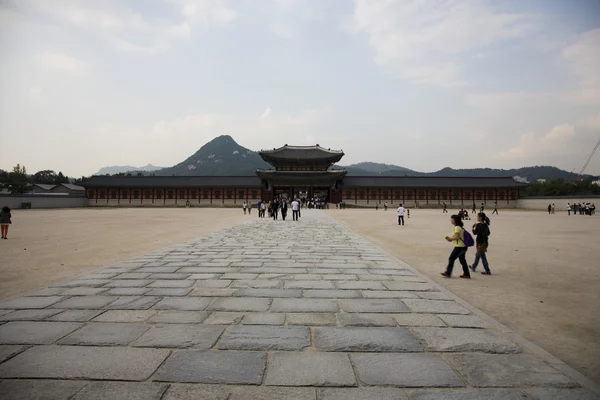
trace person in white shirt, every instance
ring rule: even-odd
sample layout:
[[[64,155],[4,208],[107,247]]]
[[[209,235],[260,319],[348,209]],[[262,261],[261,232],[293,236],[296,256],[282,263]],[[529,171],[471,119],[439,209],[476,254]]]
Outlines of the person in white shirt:
[[[244,214],[246,214],[247,206],[246,202],[244,202],[243,205],[243,210]]]
[[[291,204],[292,208],[293,218],[294,222],[298,220],[299,210],[299,203],[297,200],[293,200]]]
[[[402,204],[401,203],[397,210],[398,214],[398,225],[404,225],[404,218],[405,210]]]

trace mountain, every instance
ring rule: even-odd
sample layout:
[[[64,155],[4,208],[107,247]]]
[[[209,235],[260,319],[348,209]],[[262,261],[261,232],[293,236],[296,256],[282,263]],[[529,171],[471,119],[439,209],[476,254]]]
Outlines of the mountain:
[[[224,135],[216,138],[207,143],[191,156],[184,161],[174,166],[162,169],[150,165],[138,168],[129,166],[121,167],[104,167],[95,175],[113,174],[125,172],[154,171],[154,175],[165,176],[177,175],[198,176],[254,176],[257,168],[270,168],[272,167],[262,160],[258,153],[240,145],[229,135]],[[454,169],[449,167],[433,172],[420,172],[396,165],[370,162],[362,162],[345,166],[334,166],[334,168],[343,168],[347,170],[349,176],[434,176],[455,177],[468,176],[492,177],[517,176],[532,182],[542,179],[560,178],[570,180],[577,178],[593,178],[589,175],[579,176],[552,166],[534,166],[515,169],[495,169],[487,168],[465,169]]]
[[[390,171],[394,171],[405,173],[416,173],[418,172],[406,168],[390,164],[377,163],[371,162],[360,162],[360,163],[349,165],[346,169],[350,168],[354,170],[355,169],[359,169],[371,173],[371,175],[376,175],[384,173]]]
[[[126,166],[113,166],[105,167],[101,168],[98,172],[92,175],[105,175],[107,174],[112,175],[120,173],[137,172],[150,172],[160,170],[164,167],[158,167],[151,164],[147,165],[142,167]]]
[[[257,168],[270,168],[270,166],[262,160],[258,153],[237,144],[231,136],[227,135],[223,135],[216,138],[204,145],[194,154],[182,162],[172,167],[163,169],[155,172],[155,175],[167,176],[172,175],[219,176],[253,176]]]

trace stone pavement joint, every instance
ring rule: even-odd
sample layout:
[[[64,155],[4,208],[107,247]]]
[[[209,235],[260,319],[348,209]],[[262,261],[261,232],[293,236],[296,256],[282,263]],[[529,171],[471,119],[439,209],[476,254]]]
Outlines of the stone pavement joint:
[[[113,398],[170,400],[194,398],[230,400],[253,399],[335,400],[532,399],[599,399],[593,391],[580,385],[567,366],[538,350],[508,330],[322,212],[307,209],[298,222],[255,218],[226,230],[160,250],[0,303],[0,399],[96,399]]]

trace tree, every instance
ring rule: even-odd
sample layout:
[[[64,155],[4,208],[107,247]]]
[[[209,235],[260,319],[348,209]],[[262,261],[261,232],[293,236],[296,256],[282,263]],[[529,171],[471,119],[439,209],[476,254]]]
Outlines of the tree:
[[[69,179],[61,172],[59,171],[58,175],[57,175],[55,180],[54,183],[55,184],[57,185],[63,183],[69,183]]]
[[[33,175],[33,177],[34,183],[45,184],[55,184],[55,182],[57,178],[55,171],[51,170],[43,170],[38,172]]]
[[[13,194],[24,194],[32,180],[30,178],[27,174],[25,166],[22,166],[18,163],[9,174],[4,185]]]

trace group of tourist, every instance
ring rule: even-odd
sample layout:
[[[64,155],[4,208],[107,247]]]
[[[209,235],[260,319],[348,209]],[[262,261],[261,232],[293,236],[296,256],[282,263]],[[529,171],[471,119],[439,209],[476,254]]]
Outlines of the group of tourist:
[[[575,216],[579,212],[580,215],[586,215],[590,216],[595,214],[595,203],[575,203],[572,205],[569,203],[567,203],[567,210],[569,216],[572,210]],[[549,214],[555,214],[555,209],[554,204],[549,204],[548,209]]]
[[[257,205],[259,218],[263,218],[267,215],[275,220],[277,220],[281,214],[281,218],[285,221],[289,210],[292,209],[292,216],[294,221],[297,221],[301,214],[302,202],[298,199],[292,201],[288,203],[287,199],[281,198],[277,198],[272,201],[267,202],[260,200]],[[245,202],[243,206],[244,210],[244,214],[246,214],[246,206]],[[248,206],[248,210],[252,207]]]

